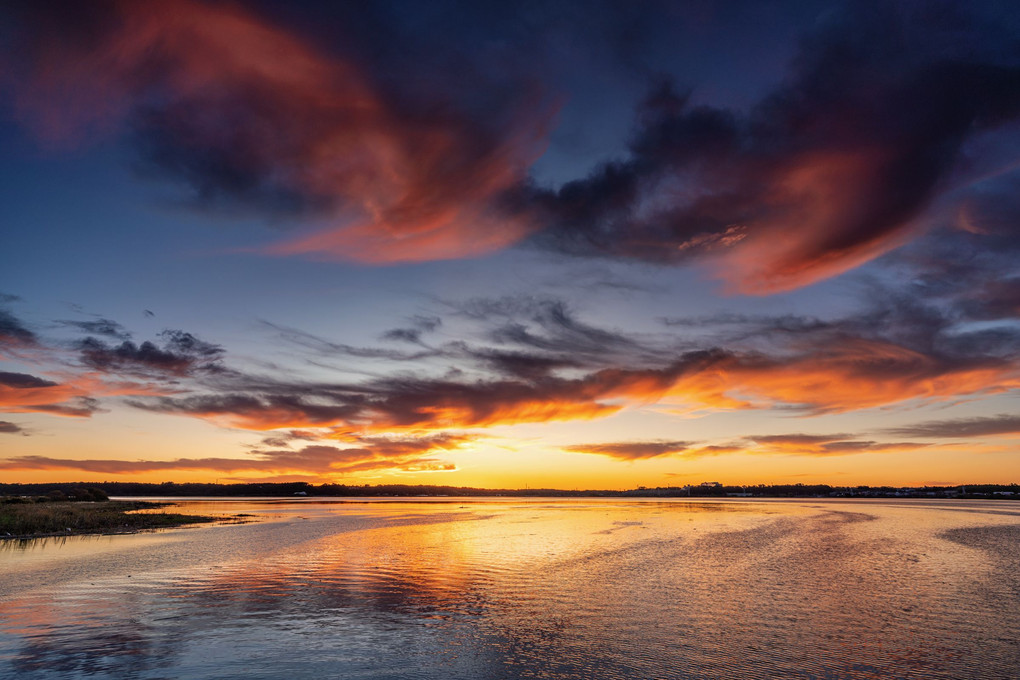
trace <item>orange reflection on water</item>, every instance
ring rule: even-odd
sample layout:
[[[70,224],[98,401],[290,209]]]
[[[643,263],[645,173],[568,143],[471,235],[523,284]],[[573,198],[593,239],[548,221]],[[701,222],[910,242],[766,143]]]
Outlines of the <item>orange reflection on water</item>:
[[[80,563],[63,573],[64,586],[28,590],[4,601],[0,648],[0,674],[11,666],[49,679],[94,666],[144,678],[149,672],[198,677],[242,677],[239,669],[255,665],[275,674],[301,677],[332,672],[372,678],[399,677],[412,658],[429,678],[754,677],[821,676],[859,678],[879,676],[974,677],[978,662],[994,673],[1005,670],[1014,650],[994,640],[1011,639],[1017,627],[1010,604],[1020,587],[1006,567],[1020,521],[1017,503],[887,502],[820,500],[797,502],[500,499],[358,500],[347,502],[239,502],[233,510],[263,515],[264,522],[177,532],[178,541],[125,550],[99,574]],[[39,568],[57,575],[65,558]],[[1005,562],[982,551],[985,545],[996,546]]]

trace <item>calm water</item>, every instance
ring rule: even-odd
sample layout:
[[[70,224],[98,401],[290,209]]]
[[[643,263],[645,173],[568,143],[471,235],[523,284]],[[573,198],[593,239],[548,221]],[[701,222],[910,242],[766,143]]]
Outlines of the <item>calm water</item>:
[[[259,515],[258,523],[191,528],[153,534],[0,543],[0,678],[613,678],[1020,678],[1020,502],[852,501],[667,502],[635,500],[416,499],[412,502],[186,502],[185,512]]]

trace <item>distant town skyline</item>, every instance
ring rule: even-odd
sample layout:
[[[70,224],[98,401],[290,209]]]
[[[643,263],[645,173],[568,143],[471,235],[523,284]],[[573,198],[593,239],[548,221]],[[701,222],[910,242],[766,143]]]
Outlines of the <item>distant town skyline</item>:
[[[170,2],[15,3],[0,10],[0,122],[3,246],[0,252],[0,481],[282,482],[620,489],[701,482],[917,486],[1020,482],[1020,11],[1010,3],[696,2],[351,3],[177,0]]]

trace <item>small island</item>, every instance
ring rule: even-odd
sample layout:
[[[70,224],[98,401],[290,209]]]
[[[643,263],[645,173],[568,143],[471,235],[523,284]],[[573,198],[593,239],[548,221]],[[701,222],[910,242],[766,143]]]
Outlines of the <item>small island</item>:
[[[190,524],[213,522],[223,518],[180,514],[171,512],[136,512],[140,510],[152,510],[173,504],[165,502],[137,501],[110,501],[103,490],[96,488],[83,488],[67,494],[58,491],[42,496],[0,496],[0,539],[21,539],[88,534],[121,534],[146,530],[177,527]]]

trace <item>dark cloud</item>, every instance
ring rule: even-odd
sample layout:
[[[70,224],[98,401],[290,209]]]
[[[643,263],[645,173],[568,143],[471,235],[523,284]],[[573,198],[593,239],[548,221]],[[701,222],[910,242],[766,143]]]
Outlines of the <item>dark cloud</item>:
[[[585,366],[585,362],[570,358],[567,351],[563,351],[555,355],[530,353],[523,351],[510,351],[495,349],[482,348],[469,350],[467,354],[484,365],[503,375],[529,380],[534,380],[549,376],[554,371],[571,368],[581,368]]]
[[[274,219],[313,216],[334,227],[278,245],[273,252],[381,261],[435,259],[490,251],[513,243],[532,227],[499,207],[500,196],[524,179],[528,167],[539,155],[555,107],[535,78],[513,75],[511,54],[450,60],[445,70],[426,52],[400,60],[409,69],[399,78],[384,64],[422,39],[421,31],[397,29],[392,15],[356,3],[319,11],[320,25],[293,17],[278,5],[269,16],[243,4],[178,0],[172,9],[133,3],[40,3],[13,15],[20,39],[10,59],[16,83],[16,112],[46,140],[60,142],[102,132],[130,130],[140,172],[179,183],[195,207],[233,214],[258,214]],[[289,28],[292,19],[313,34],[327,24],[330,33],[318,40]],[[453,41],[432,39],[425,45],[450,57]],[[361,40],[365,28],[372,32],[372,40]]]
[[[372,451],[374,455],[385,457],[398,457],[416,455],[420,455],[428,452],[456,450],[479,439],[477,435],[441,432],[436,434],[416,436],[366,436],[358,437],[357,441]]]
[[[442,326],[442,320],[439,316],[423,315],[415,315],[410,318],[415,328],[419,329],[425,332],[432,332],[438,329]]]
[[[383,421],[404,427],[437,425],[467,427],[493,424],[571,419],[585,419],[608,415],[621,409],[623,399],[646,399],[660,396],[677,380],[686,374],[696,372],[721,358],[711,353],[693,353],[678,357],[671,363],[655,369],[604,369],[591,372],[579,378],[543,377],[533,380],[508,379],[467,382],[405,378],[390,378],[376,381],[370,409],[383,415]]]
[[[398,328],[389,330],[382,334],[381,338],[385,340],[401,341],[416,344],[421,343],[421,330],[413,328]]]
[[[128,403],[142,409],[156,412],[189,415],[212,419],[219,419],[257,430],[266,430],[286,427],[319,426],[331,425],[355,420],[362,412],[363,408],[353,396],[348,404],[343,398],[331,395],[315,394],[309,387],[309,398],[287,394],[258,393],[246,394],[241,393],[203,394],[177,398],[165,397],[144,400],[132,399]],[[296,382],[289,391],[300,391],[303,386]]]
[[[46,403],[40,404],[26,403],[21,405],[19,410],[26,411],[44,413],[69,417],[88,417],[103,410],[98,399],[85,396],[78,396],[59,403]]]
[[[0,460],[0,469],[16,470],[25,469],[67,469],[98,473],[123,474],[176,470],[209,470],[225,472],[244,471],[282,472],[293,471],[318,474],[331,474],[390,468],[422,471],[456,469],[453,465],[436,459],[420,457],[431,452],[454,450],[475,439],[473,437],[448,434],[440,434],[426,437],[386,438],[366,438],[358,442],[359,446],[344,448],[327,445],[309,445],[297,451],[287,450],[254,451],[246,458],[182,458],[171,460],[141,460],[129,461],[110,459],[60,459],[42,456],[21,456]]]
[[[415,352],[352,347],[296,330],[267,324],[284,338],[325,361],[340,357],[377,358],[379,371],[360,381],[313,381],[224,370],[172,395],[132,398],[129,403],[153,411],[189,415],[256,430],[323,428],[349,434],[394,430],[483,427],[488,425],[604,417],[629,407],[660,402],[682,410],[711,409],[783,409],[815,414],[884,406],[913,399],[942,400],[969,394],[1000,392],[1020,385],[1019,346],[1008,331],[962,329],[957,315],[943,306],[882,290],[867,292],[871,302],[857,313],[829,319],[796,316],[734,315],[668,321],[671,328],[693,329],[700,334],[691,341],[657,335],[642,337],[587,324],[560,300],[525,296],[446,303],[459,320],[474,324],[474,333],[489,343],[452,342]],[[843,435],[808,445],[830,451],[880,446],[869,440]],[[386,364],[415,367],[395,375]]]
[[[856,313],[828,319],[803,316],[730,315],[666,321],[670,328],[696,332],[694,339],[662,334],[642,336],[591,324],[559,299],[523,296],[444,303],[479,342],[455,341],[413,352],[352,347],[294,329],[267,324],[280,337],[324,361],[345,357],[377,359],[374,372],[361,379],[310,381],[287,373],[282,367],[266,365],[266,376],[228,366],[225,349],[182,331],[165,331],[158,342],[110,344],[91,336],[76,346],[84,373],[61,384],[28,374],[0,372],[0,403],[7,411],[86,416],[100,409],[96,397],[123,396],[133,406],[155,412],[187,415],[256,431],[289,430],[268,435],[264,445],[282,449],[308,436],[306,440],[545,421],[593,419],[654,402],[680,410],[721,409],[779,409],[814,414],[883,406],[914,399],[941,400],[972,394],[1000,392],[1020,386],[1020,345],[1010,327],[974,327],[942,298],[896,294],[877,288],[867,290],[869,303]],[[755,439],[755,446],[799,446],[818,455],[882,449],[883,443],[849,435],[827,436],[817,441]],[[410,328],[439,328],[440,319],[412,319]],[[730,452],[691,446],[685,457]],[[651,449],[618,449],[617,456],[650,454]]]
[[[928,421],[905,427],[888,429],[884,432],[897,436],[941,438],[964,438],[1003,435],[1011,435],[1020,434],[1020,416],[1005,414],[993,416]]]
[[[581,453],[602,455],[621,460],[637,460],[681,454],[693,445],[689,442],[679,441],[646,441],[642,442],[620,442],[596,444],[583,444],[564,447],[565,451]]]
[[[291,430],[288,432],[280,433],[276,433],[261,440],[261,445],[271,447],[280,448],[288,446],[295,441],[312,441],[323,438],[320,435],[313,432],[298,430]]]
[[[30,365],[46,366],[49,374],[59,376],[59,382],[27,373],[0,371],[0,411],[12,413],[42,413],[68,417],[86,417],[103,410],[100,398],[123,396],[151,396],[180,391],[170,384],[180,384],[184,379],[221,372],[222,349],[183,331],[169,330],[161,333],[161,347],[149,341],[138,345],[128,340],[112,345],[92,336],[72,344],[40,339],[17,324],[7,323],[8,330],[14,328],[15,342],[24,350],[17,353],[18,359]],[[83,321],[58,321],[60,325],[116,339],[129,337],[130,333],[121,324],[109,319]],[[68,361],[68,349],[74,350],[78,362]]]
[[[325,357],[346,356],[365,359],[378,359],[396,361],[416,361],[439,355],[440,351],[428,348],[412,352],[407,352],[382,348],[360,347],[334,342],[302,330],[279,325],[266,321],[262,321],[265,326],[277,332],[280,339],[288,343],[312,351],[315,355]]]
[[[44,388],[57,386],[58,383],[41,378],[28,374],[8,372],[0,372],[0,386],[10,387],[16,389],[23,389]]]
[[[947,299],[947,294],[931,295],[916,289],[903,290],[876,283],[863,290],[861,310],[843,316],[825,319],[811,316],[788,315],[774,316],[730,314],[704,317],[662,319],[668,327],[688,329],[704,341],[760,353],[764,356],[790,356],[798,354],[805,358],[834,359],[844,353],[848,359],[861,354],[862,364],[853,373],[868,374],[867,365],[874,365],[875,378],[884,365],[893,374],[916,371],[929,372],[932,377],[1000,368],[1008,372],[1020,362],[1020,329],[1008,324],[976,327],[968,322],[979,320],[966,312],[973,304],[973,297]]]
[[[633,355],[640,346],[635,340],[624,334],[583,323],[562,299],[532,296],[508,296],[500,298],[476,298],[457,303],[448,303],[457,315],[489,324],[488,336],[491,340],[501,345],[515,345],[524,349],[547,351],[570,356],[574,362],[586,356],[606,358],[617,351]]]
[[[331,341],[303,331],[266,322],[286,342],[308,350],[318,358],[341,358],[348,357],[386,361],[416,362],[436,359],[456,362],[459,370],[473,366],[487,372],[493,371],[514,378],[535,379],[561,369],[601,367],[611,363],[612,355],[636,356],[645,350],[641,344],[621,333],[605,330],[579,322],[563,301],[552,299],[539,299],[522,296],[446,303],[455,315],[469,319],[479,325],[482,338],[503,347],[484,346],[458,340],[435,346],[425,345],[421,340],[422,333],[438,329],[442,324],[440,317],[413,317],[411,328],[394,329],[385,333],[382,338],[419,344],[423,349],[409,351],[370,347],[359,347]],[[661,347],[646,349],[656,357],[654,363],[660,363]]]
[[[94,321],[85,321],[63,320],[56,322],[64,326],[75,328],[85,333],[92,335],[99,335],[119,340],[126,341],[130,340],[131,334],[121,324],[108,319],[102,318]]]
[[[135,374],[148,374],[152,373],[179,376],[188,375],[197,372],[215,372],[223,369],[219,362],[223,354],[223,348],[199,339],[189,333],[178,330],[167,330],[160,334],[163,341],[161,348],[148,340],[139,345],[129,340],[114,346],[92,337],[85,338],[77,344],[83,363],[90,367],[109,372],[121,372]]]
[[[0,349],[4,346],[15,347],[32,347],[38,344],[37,336],[31,331],[26,328],[21,321],[17,319],[14,315],[4,309],[0,309]]]
[[[272,253],[387,262],[451,258],[489,252],[531,238],[531,244],[558,252],[671,264],[710,257],[734,288],[754,295],[790,289],[848,270],[906,242],[937,219],[930,212],[962,198],[968,223],[984,233],[1016,235],[1016,178],[1007,176],[963,192],[956,181],[968,166],[981,166],[976,143],[1020,117],[1020,59],[1015,48],[1016,20],[1006,4],[850,2],[844,6],[783,10],[784,26],[810,25],[782,81],[745,110],[700,104],[698,85],[710,90],[717,83],[678,82],[711,71],[677,63],[677,41],[698,39],[689,28],[701,14],[744,16],[751,3],[728,4],[727,11],[655,2],[628,6],[612,2],[469,6],[461,3],[335,3],[294,9],[275,4],[179,1],[172,12],[142,3],[34,3],[10,12],[14,113],[50,142],[130,129],[141,171],[177,182],[196,206],[232,213],[254,212],[273,218],[315,217],[330,228],[270,247]],[[553,132],[558,91],[584,96],[590,72],[647,77],[671,71],[644,97],[622,156],[604,159],[589,173],[553,187],[528,175]],[[386,339],[419,343],[424,327],[391,330]],[[746,29],[727,19],[730,36],[744,36]]]
[[[637,361],[642,353],[647,353],[651,364],[661,363],[662,347],[646,348],[625,334],[582,323],[562,300],[519,296],[494,299],[478,299],[446,303],[455,315],[469,319],[478,324],[483,338],[502,347],[481,346],[458,340],[435,346],[425,345],[421,340],[422,333],[439,327],[442,321],[437,317],[416,317],[413,328],[394,329],[383,334],[383,339],[398,340],[420,345],[421,350],[409,351],[370,347],[360,347],[334,342],[300,330],[263,322],[278,333],[281,339],[310,351],[317,357],[326,358],[348,357],[386,361],[415,362],[433,359],[457,362],[466,367],[471,365],[517,378],[537,378],[559,369],[602,367],[616,360]]]
[[[7,421],[0,421],[0,434],[17,434],[19,433],[26,434],[23,428],[15,423]]]
[[[746,114],[693,104],[689,95],[665,84],[646,99],[626,159],[605,163],[585,179],[569,182],[554,191],[534,189],[530,198],[552,226],[536,235],[536,243],[565,252],[671,263],[705,255],[727,253],[725,276],[740,290],[754,294],[795,287],[844,270],[898,245],[930,206],[949,189],[944,182],[960,161],[964,142],[1020,116],[1020,61],[1009,39],[989,40],[988,23],[981,11],[930,3],[854,3],[804,41],[789,81]],[[1012,210],[1000,222],[1016,221]]]
[[[409,328],[398,328],[387,331],[382,335],[382,339],[407,342],[415,344],[422,344],[421,335],[433,332],[442,325],[442,321],[440,317],[430,316],[416,315],[410,319],[412,326]]]
[[[722,354],[703,352],[678,356],[670,363],[655,369],[603,369],[573,378],[543,376],[533,380],[492,378],[467,381],[410,376],[381,377],[357,385],[264,380],[247,382],[231,375],[223,385],[234,391],[190,396],[131,400],[132,405],[149,410],[218,419],[254,429],[332,426],[344,431],[432,428],[460,428],[510,423],[592,418],[618,412],[624,405],[623,400],[656,400],[677,381],[725,358]]]
[[[83,385],[74,379],[60,383],[29,374],[9,372],[0,372],[0,412],[19,413],[43,413],[71,417],[88,417],[101,409],[98,400],[88,395],[93,384]],[[126,389],[127,385],[121,385],[119,389]]]
[[[978,303],[977,309],[971,307],[969,316],[980,319],[1015,319],[1020,318],[1020,276],[1011,276],[1007,278],[984,281],[982,287],[973,293],[970,303]]]
[[[903,294],[941,306],[951,318],[960,323],[977,322],[981,328],[998,333],[1007,332],[1012,334],[1012,342],[1017,342],[1015,322],[1020,316],[1020,225],[1013,237],[952,228],[942,229],[888,257],[884,263],[888,269],[907,279]],[[996,323],[996,327],[990,327],[990,322]]]

